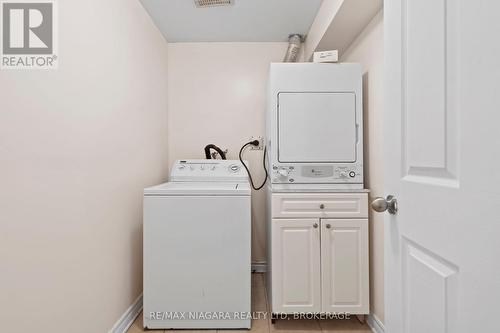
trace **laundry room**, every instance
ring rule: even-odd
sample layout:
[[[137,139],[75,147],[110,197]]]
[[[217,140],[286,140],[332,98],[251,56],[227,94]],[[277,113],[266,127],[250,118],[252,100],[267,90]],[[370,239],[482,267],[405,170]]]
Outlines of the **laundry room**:
[[[492,152],[499,147],[495,126],[500,95],[493,90],[500,77],[496,64],[500,51],[495,43],[500,3],[492,1],[406,0],[35,0],[0,0],[1,39],[0,92],[0,332],[81,333],[195,332],[332,333],[351,332],[402,333],[495,331],[498,327],[491,310],[500,295],[498,265],[489,265],[500,253],[491,237],[500,231],[495,217],[500,197],[498,192],[500,159]],[[476,210],[481,209],[481,229],[473,225]],[[470,229],[477,228],[477,239],[470,241]]]
[[[289,53],[290,41],[272,37],[267,31],[263,36],[260,29],[244,31],[249,36],[243,41],[232,41],[230,35],[217,42],[207,42],[214,33],[206,29],[207,36],[183,37],[187,32],[179,31],[179,37],[173,35],[168,45],[168,84],[169,154],[170,166],[175,160],[204,158],[203,149],[207,144],[214,144],[226,152],[228,160],[238,160],[241,146],[251,140],[263,138],[268,149],[270,139],[266,129],[269,107],[270,63],[284,63]],[[314,51],[320,47],[324,50],[337,49],[338,63],[324,63],[319,65],[335,67],[339,63],[356,63],[360,65],[360,72],[352,75],[364,83],[357,92],[364,107],[360,110],[366,126],[364,130],[365,154],[361,146],[358,152],[364,159],[364,189],[370,189],[373,197],[382,195],[382,171],[381,132],[375,130],[381,122],[383,91],[383,15],[381,2],[374,2],[369,6],[357,4],[336,8],[327,2],[319,3],[308,2],[304,8],[296,8],[297,12],[292,14],[292,4],[289,12],[281,11],[282,21],[286,15],[300,15],[302,20],[295,20],[295,32],[303,35],[295,62],[312,62]],[[377,321],[383,320],[383,220],[381,216],[370,216],[369,230],[370,242],[369,256],[372,262],[371,283],[367,288],[367,303],[371,302],[372,313],[377,313]],[[266,273],[268,264],[268,218],[266,198],[267,184],[260,190],[252,190],[252,235],[251,249],[252,271]],[[256,187],[261,185],[267,174],[262,166],[263,150],[249,146],[243,150],[243,159],[248,161],[250,171]],[[349,41],[345,39],[346,34],[336,36],[332,31],[342,15],[361,15],[358,5],[364,6],[363,21],[343,27],[343,31],[351,29]],[[144,1],[145,6],[154,18],[163,22],[169,22],[169,10],[156,10],[155,3]],[[327,131],[342,132],[342,128],[351,126],[340,122],[337,117],[338,128],[328,127]],[[314,144],[326,151],[336,149],[325,142],[318,142]],[[355,134],[345,133],[339,138],[347,143]],[[327,91],[333,88],[328,86],[316,86],[317,91]],[[299,128],[293,129],[294,133],[305,132],[298,123]],[[307,141],[303,134],[296,134],[297,139]],[[300,82],[307,79],[299,74],[296,79]],[[344,86],[338,90],[353,90],[353,87]],[[336,9],[338,14],[334,23],[332,19]],[[325,135],[325,140],[339,140]],[[340,186],[336,191],[351,188]],[[309,71],[305,66],[298,71]],[[316,139],[317,135],[311,135],[311,141]],[[368,154],[369,149],[373,149],[373,155]],[[332,77],[340,74],[332,72]],[[306,192],[312,188],[305,186]],[[201,41],[193,42],[194,37]],[[233,30],[226,34],[237,33]],[[313,81],[320,80],[318,75]]]

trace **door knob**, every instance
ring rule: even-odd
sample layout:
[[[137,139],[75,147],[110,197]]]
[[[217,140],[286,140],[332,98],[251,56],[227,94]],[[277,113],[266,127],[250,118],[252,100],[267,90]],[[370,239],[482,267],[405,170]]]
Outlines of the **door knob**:
[[[314,223],[313,226],[314,228],[318,228],[318,223]]]
[[[371,204],[371,206],[375,211],[380,212],[384,212],[387,210],[390,214],[394,214],[393,215],[397,213],[398,209],[397,199],[392,195],[388,195],[387,198],[378,197],[373,200]]]

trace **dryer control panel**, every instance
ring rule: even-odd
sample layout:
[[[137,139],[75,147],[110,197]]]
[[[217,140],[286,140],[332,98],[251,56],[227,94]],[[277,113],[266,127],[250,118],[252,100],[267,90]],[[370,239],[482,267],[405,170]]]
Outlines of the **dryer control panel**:
[[[221,182],[243,182],[248,180],[248,176],[246,170],[239,160],[212,160],[201,159],[199,160],[177,160],[172,166],[170,174],[170,181],[175,182],[183,181],[186,182],[192,181],[193,182],[209,182],[214,181]]]
[[[286,165],[282,164],[278,165],[273,165],[271,174],[272,183],[283,184],[289,184],[332,183],[336,184],[349,183],[363,183],[363,174],[362,170],[363,166],[359,164],[346,164],[345,165],[339,164],[320,164],[316,165],[302,164]]]

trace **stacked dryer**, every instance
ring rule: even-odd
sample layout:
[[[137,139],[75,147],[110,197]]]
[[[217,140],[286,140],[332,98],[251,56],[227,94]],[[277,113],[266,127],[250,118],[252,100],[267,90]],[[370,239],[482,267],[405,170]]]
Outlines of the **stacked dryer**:
[[[268,210],[268,294],[272,313],[290,314],[299,312],[332,314],[343,312],[360,315],[369,313],[368,266],[368,195],[363,183],[363,142],[362,77],[360,64],[271,63],[268,92],[267,121],[267,140],[269,183],[267,188]]]
[[[359,64],[278,63],[272,63],[270,69],[267,115],[267,133],[271,187],[273,189],[363,189],[363,140],[362,83],[361,68]]]

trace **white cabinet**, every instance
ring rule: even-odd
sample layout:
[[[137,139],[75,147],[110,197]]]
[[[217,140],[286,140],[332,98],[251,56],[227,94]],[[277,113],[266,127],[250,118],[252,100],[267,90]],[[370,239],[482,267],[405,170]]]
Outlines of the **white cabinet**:
[[[321,308],[320,265],[320,238],[319,223],[317,219],[277,219],[272,221],[272,232],[273,236],[272,251],[276,259],[273,268],[273,284],[281,287],[274,290],[276,302],[274,307],[276,312],[284,313],[289,312],[320,312]]]
[[[269,222],[270,239],[268,292],[273,313],[313,312],[364,314],[369,314],[369,273],[367,193],[270,193]]]
[[[369,290],[368,251],[368,219],[322,219],[321,224],[321,271],[322,305],[322,312],[342,312],[356,314],[363,314],[368,313]]]
[[[325,218],[367,218],[368,214],[368,197],[366,193],[272,193],[271,212],[273,218],[308,218],[312,217]]]

